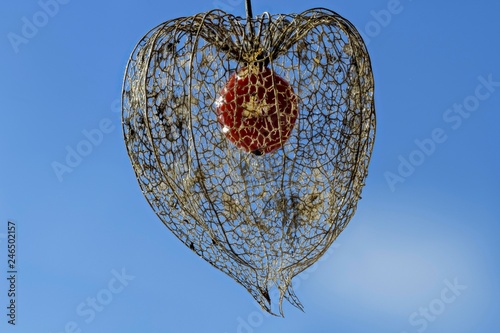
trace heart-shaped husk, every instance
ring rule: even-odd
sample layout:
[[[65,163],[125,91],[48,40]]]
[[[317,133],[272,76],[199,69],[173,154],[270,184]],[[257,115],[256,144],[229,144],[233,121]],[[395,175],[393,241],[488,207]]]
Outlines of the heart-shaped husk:
[[[218,10],[166,22],[151,30],[136,46],[128,63],[123,88],[123,131],[129,155],[142,191],[159,218],[180,240],[200,256],[244,286],[265,310],[283,315],[282,302],[284,298],[297,307],[303,309],[292,289],[292,278],[317,261],[327,250],[354,214],[366,176],[375,136],[374,84],[370,60],[363,40],[352,24],[334,12],[324,9],[311,9],[300,14],[284,15],[264,14],[252,20],[253,33],[247,33],[245,20]],[[247,66],[266,66],[289,82],[298,98],[299,115],[289,138],[277,151],[259,156],[237,149],[223,134],[215,111],[218,94],[233,74]]]

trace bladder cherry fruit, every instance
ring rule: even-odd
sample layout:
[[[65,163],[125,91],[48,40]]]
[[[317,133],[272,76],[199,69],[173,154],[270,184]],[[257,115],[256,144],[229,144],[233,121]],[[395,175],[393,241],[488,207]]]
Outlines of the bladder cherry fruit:
[[[222,130],[227,139],[239,148],[257,155],[261,155],[272,152],[280,148],[288,139],[295,124],[298,114],[298,107],[297,98],[290,84],[284,79],[267,67],[255,65],[250,65],[233,74],[221,92],[216,104],[218,120],[222,126]]]

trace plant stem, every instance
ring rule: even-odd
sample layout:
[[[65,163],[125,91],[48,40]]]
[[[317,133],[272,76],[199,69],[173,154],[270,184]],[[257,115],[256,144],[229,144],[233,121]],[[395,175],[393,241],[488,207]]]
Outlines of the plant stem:
[[[247,26],[247,33],[250,35],[252,43],[253,43],[254,30],[253,25],[253,14],[251,0],[246,0],[246,6]]]
[[[246,10],[247,20],[249,21],[254,18],[253,17],[252,7],[251,0],[246,0]]]

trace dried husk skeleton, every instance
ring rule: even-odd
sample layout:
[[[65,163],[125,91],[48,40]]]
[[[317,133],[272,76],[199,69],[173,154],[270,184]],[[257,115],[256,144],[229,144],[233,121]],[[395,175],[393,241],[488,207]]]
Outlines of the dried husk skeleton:
[[[374,84],[369,56],[361,37],[352,24],[334,12],[324,9],[312,9],[299,14],[273,16],[268,13],[246,20],[218,10],[168,21],[158,26],[145,35],[133,51],[127,67],[123,90],[123,128],[127,149],[142,191],[159,218],[180,240],[200,256],[244,286],[264,309],[283,315],[282,302],[284,298],[298,308],[303,308],[292,289],[292,278],[316,262],[327,250],[352,217],[364,185],[375,136]],[[289,82],[298,98],[299,115],[291,136],[276,152],[259,156],[238,149],[224,137],[215,114],[215,105],[218,95],[231,75],[248,66],[266,66]]]

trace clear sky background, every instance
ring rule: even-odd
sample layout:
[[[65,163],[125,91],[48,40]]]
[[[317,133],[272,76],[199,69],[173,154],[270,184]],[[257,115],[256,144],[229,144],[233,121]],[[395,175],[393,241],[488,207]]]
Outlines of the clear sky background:
[[[314,7],[328,7],[352,21],[365,36],[371,56],[376,80],[377,138],[367,183],[356,215],[325,258],[297,280],[296,291],[305,307],[305,314],[286,304],[285,319],[266,316],[242,287],[195,255],[168,231],[150,209],[138,186],[122,138],[119,101],[124,70],[134,45],[149,29],[166,20],[218,8],[244,16],[243,0],[139,1],[59,0],[59,7],[44,7],[36,0],[4,1],[0,4],[0,322],[0,331],[53,333],[70,332],[230,333],[311,332],[391,333],[444,332],[494,333],[499,331],[500,295],[499,242],[500,226],[500,155],[499,151],[500,93],[500,4],[492,0],[461,1],[397,0],[327,1],[253,0],[254,12],[291,13]],[[7,325],[7,220],[17,222],[17,326]],[[100,128],[104,139],[92,145],[88,155],[72,163],[71,171],[58,177],[53,168],[54,161],[65,165],[69,149],[75,149],[86,140],[85,133]],[[29,30],[27,22],[35,22],[38,26]],[[21,43],[13,42],[14,34],[23,39]]]

